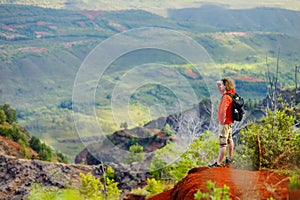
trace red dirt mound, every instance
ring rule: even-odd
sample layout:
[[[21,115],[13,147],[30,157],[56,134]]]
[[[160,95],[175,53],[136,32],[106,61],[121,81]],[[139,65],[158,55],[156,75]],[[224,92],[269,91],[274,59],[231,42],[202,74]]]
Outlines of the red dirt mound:
[[[194,195],[199,188],[203,192],[207,192],[206,182],[210,180],[216,183],[216,187],[220,188],[226,184],[230,188],[229,193],[231,199],[258,199],[264,200],[272,197],[275,199],[288,199],[288,187],[289,181],[288,176],[269,171],[247,171],[230,168],[219,167],[213,168],[201,167],[190,170],[188,175],[174,186],[174,188],[163,193],[157,195],[148,199],[149,200],[194,200]]]

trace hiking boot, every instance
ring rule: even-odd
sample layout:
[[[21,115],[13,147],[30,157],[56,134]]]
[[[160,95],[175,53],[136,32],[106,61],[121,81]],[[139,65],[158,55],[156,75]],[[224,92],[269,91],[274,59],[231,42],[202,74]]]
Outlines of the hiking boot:
[[[225,163],[228,164],[229,164],[233,162],[232,159],[229,159],[226,157]]]
[[[211,168],[214,167],[218,167],[222,166],[216,163],[218,162],[213,163],[215,164],[209,165],[207,166]]]

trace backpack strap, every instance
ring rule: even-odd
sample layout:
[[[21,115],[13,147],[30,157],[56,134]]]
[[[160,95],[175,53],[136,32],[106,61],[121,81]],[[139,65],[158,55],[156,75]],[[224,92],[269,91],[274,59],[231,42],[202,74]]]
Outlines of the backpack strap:
[[[234,99],[234,95],[231,93],[226,93],[223,95],[228,95],[233,99]],[[235,95],[236,95],[236,94],[235,93]]]

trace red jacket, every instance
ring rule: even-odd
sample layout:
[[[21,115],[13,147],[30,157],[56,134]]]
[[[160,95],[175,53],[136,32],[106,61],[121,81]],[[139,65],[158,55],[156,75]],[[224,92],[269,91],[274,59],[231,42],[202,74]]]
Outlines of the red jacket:
[[[218,117],[219,123],[223,125],[225,124],[229,124],[233,123],[232,114],[232,98],[228,95],[227,95],[228,93],[235,94],[235,90],[233,88],[232,90],[226,91],[222,97],[220,103],[218,111]]]

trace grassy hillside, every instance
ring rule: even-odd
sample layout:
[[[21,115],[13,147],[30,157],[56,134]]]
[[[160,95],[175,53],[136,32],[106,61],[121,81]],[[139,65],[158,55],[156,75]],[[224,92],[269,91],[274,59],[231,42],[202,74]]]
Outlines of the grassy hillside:
[[[32,6],[0,5],[0,96],[0,103],[10,102],[18,111],[19,121],[29,129],[33,135],[38,136],[56,149],[60,150],[71,157],[76,155],[83,147],[74,127],[72,108],[72,94],[74,81],[78,70],[82,62],[94,47],[104,40],[115,34],[134,28],[147,26],[167,28],[184,32],[195,40],[205,48],[215,62],[220,74],[224,76],[231,76],[236,80],[239,93],[243,95],[245,99],[259,100],[263,98],[267,91],[265,80],[266,64],[266,55],[271,71],[275,71],[276,59],[280,46],[280,84],[284,87],[291,87],[294,83],[293,71],[295,64],[299,63],[299,38],[286,30],[298,31],[296,22],[300,21],[299,13],[294,11],[267,9],[268,14],[272,17],[268,20],[260,21],[256,18],[252,20],[249,29],[246,28],[250,18],[258,13],[264,13],[265,9],[253,9],[242,11],[221,9],[226,14],[240,20],[236,23],[224,23],[223,18],[215,17],[213,10],[207,10],[205,18],[201,19],[192,11],[179,9],[177,17],[170,11],[170,18],[166,18],[141,10],[109,11],[78,11],[47,9]],[[171,54],[160,51],[146,50],[129,53],[116,60],[105,73],[98,85],[98,89],[95,95],[97,116],[103,126],[105,132],[110,133],[121,128],[115,121],[110,109],[113,89],[126,73],[135,67],[147,63],[163,63],[175,70],[189,82],[200,99],[208,97],[207,88],[202,78],[191,65],[182,59]],[[137,125],[141,125],[155,117],[165,114],[160,106],[173,110],[178,104],[176,98],[169,89],[152,84],[135,90],[130,100],[130,116]],[[174,76],[173,72],[168,70],[159,75],[163,80]],[[157,72],[153,71],[148,74],[148,78],[157,78]],[[216,71],[206,71],[207,76],[215,76]],[[128,111],[120,107],[120,115],[125,115]],[[179,88],[182,96],[187,88]],[[186,18],[190,12],[190,21]],[[140,80],[142,76],[135,79]]]

